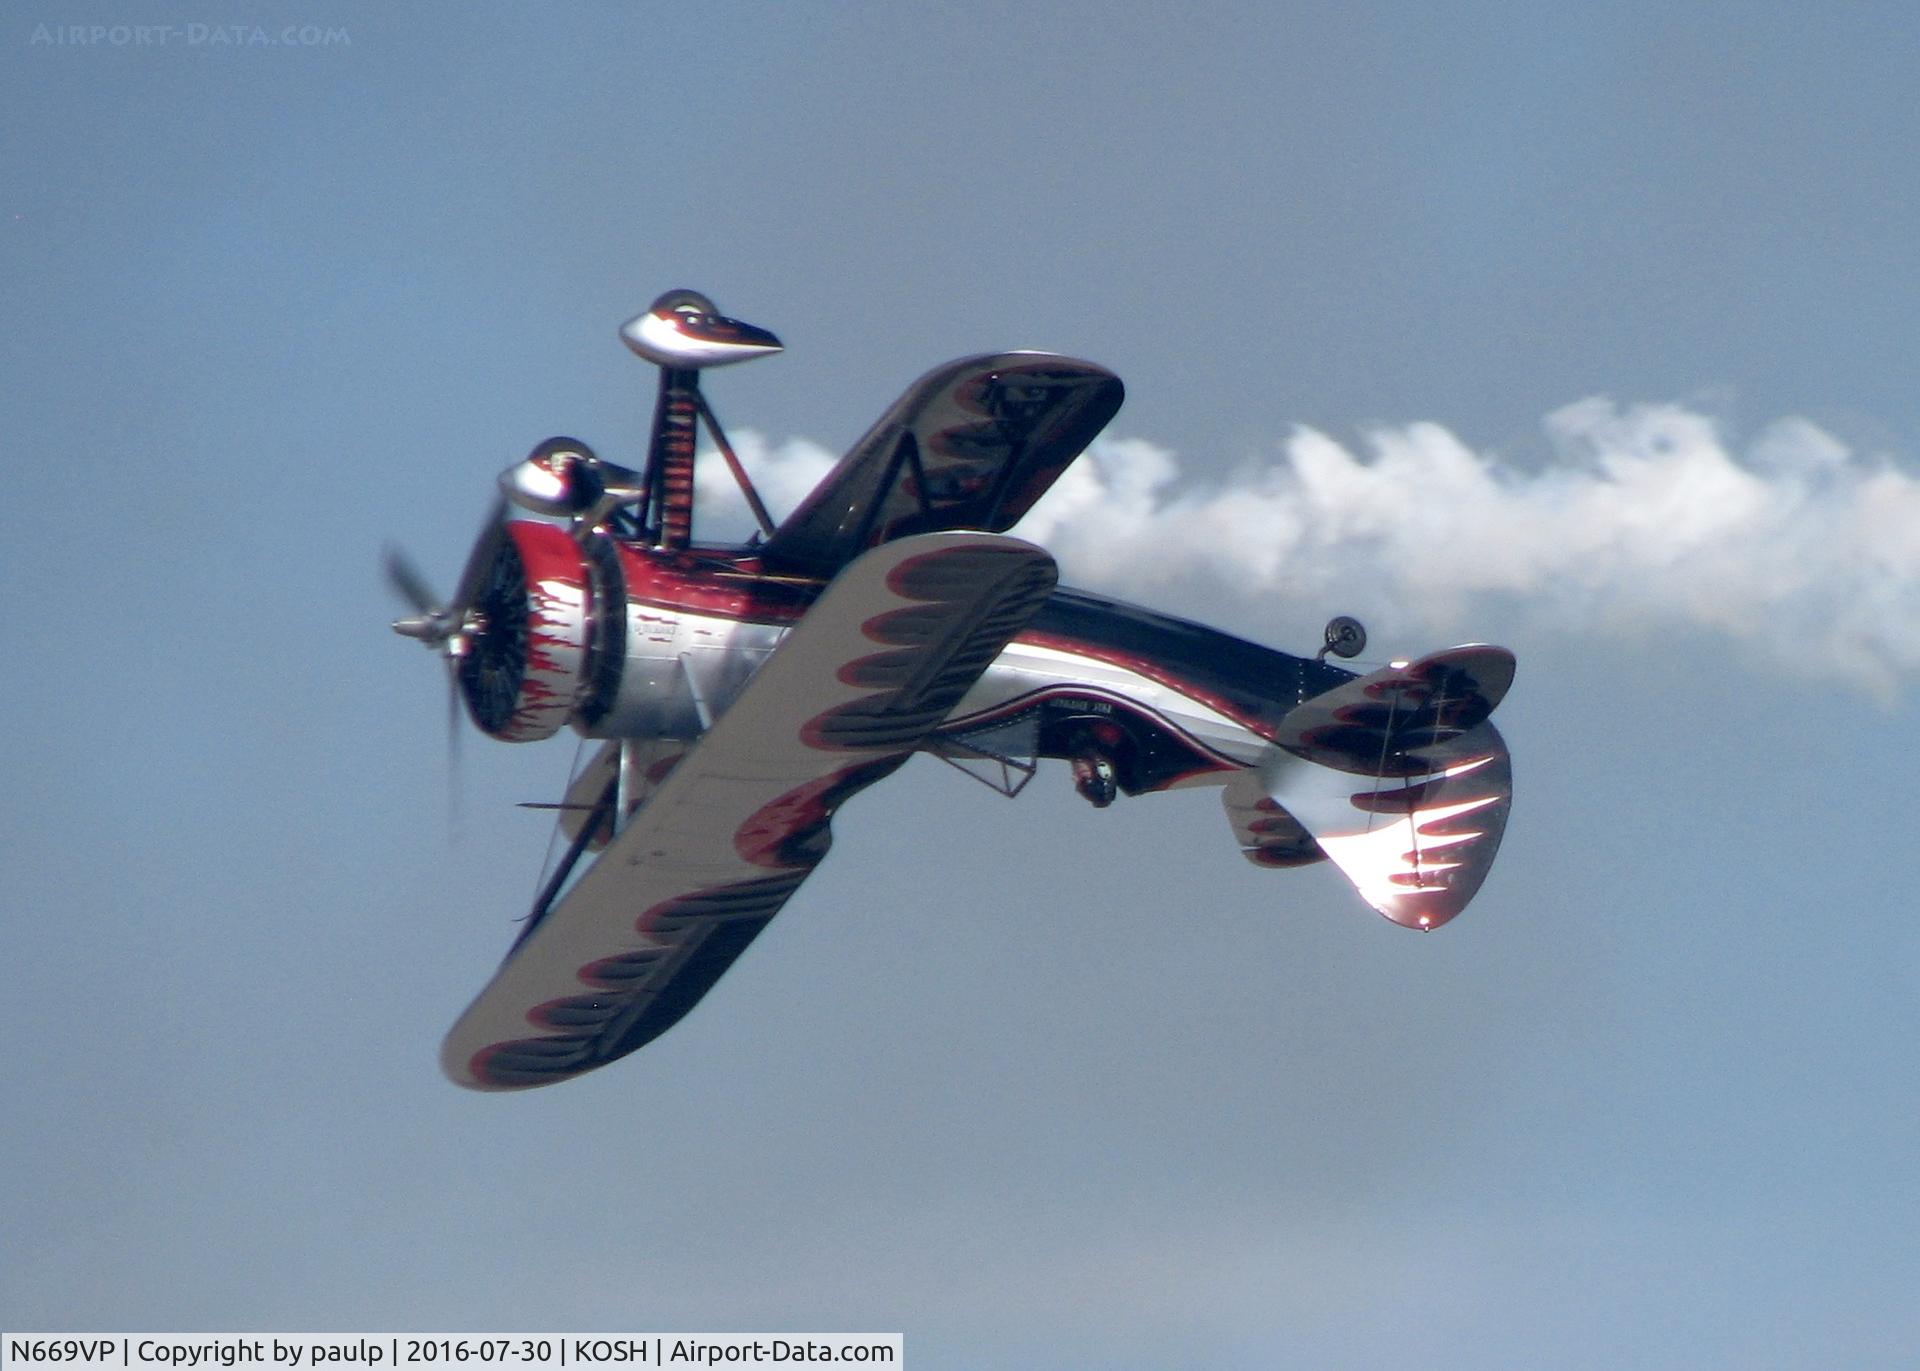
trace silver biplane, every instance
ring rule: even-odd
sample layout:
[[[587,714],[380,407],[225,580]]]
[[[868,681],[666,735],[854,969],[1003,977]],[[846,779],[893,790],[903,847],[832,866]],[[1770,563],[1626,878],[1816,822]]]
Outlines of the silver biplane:
[[[1515,659],[1501,647],[1463,645],[1359,675],[1327,660],[1358,655],[1366,637],[1357,622],[1335,618],[1315,656],[1298,657],[1099,595],[1059,587],[1047,552],[1006,534],[1119,409],[1122,383],[1098,365],[1038,351],[969,356],[937,368],[913,384],[785,520],[772,519],[702,394],[701,372],[779,351],[771,332],[724,316],[697,292],[672,291],[620,330],[627,346],[660,369],[647,459],[638,470],[612,464],[575,439],[551,438],[499,477],[502,499],[474,549],[451,603],[440,604],[403,558],[389,557],[389,576],[416,611],[393,627],[444,653],[473,723],[503,741],[543,740],[567,725],[600,744],[556,805],[567,848],[498,971],[447,1035],[441,1061],[454,1082],[489,1091],[549,1084],[605,1064],[657,1038],[700,1000],[827,855],[836,808],[922,751],[1013,796],[1048,758],[1067,762],[1077,791],[1094,804],[1174,787],[1215,786],[1242,854],[1268,868],[1333,861],[1373,909],[1408,929],[1437,929],[1467,906],[1493,862],[1511,803],[1509,752],[1488,717],[1510,685]],[[695,455],[702,427],[738,482],[761,528],[747,545],[709,545],[693,539]]]

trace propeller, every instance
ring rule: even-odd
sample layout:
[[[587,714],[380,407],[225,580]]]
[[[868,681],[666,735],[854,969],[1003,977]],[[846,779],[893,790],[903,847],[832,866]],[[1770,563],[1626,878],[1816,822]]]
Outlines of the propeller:
[[[484,631],[485,623],[472,607],[480,579],[496,553],[507,511],[505,498],[495,500],[482,533],[466,563],[451,604],[443,603],[410,558],[398,547],[389,543],[384,554],[384,570],[389,586],[416,613],[392,622],[393,631],[440,650],[450,660],[464,656],[474,634]]]
[[[449,817],[457,823],[460,809],[461,778],[459,660],[464,655],[472,628],[467,610],[444,605],[410,558],[396,546],[388,545],[383,558],[384,570],[389,586],[416,613],[392,622],[393,631],[440,651],[446,663],[446,723]]]
[[[392,622],[392,630],[439,652],[447,664],[447,742],[450,811],[458,818],[461,765],[461,694],[458,673],[475,635],[484,631],[484,619],[471,607],[481,578],[496,552],[506,512],[505,500],[497,500],[464,569],[451,604],[442,601],[407,553],[390,543],[384,551],[383,568],[389,587],[415,613]]]
[[[385,551],[384,568],[389,585],[400,598],[415,610],[415,614],[394,621],[392,627],[395,632],[439,649],[449,658],[463,655],[466,636],[471,630],[464,608],[458,610],[443,604],[414,564],[399,548],[389,545]]]

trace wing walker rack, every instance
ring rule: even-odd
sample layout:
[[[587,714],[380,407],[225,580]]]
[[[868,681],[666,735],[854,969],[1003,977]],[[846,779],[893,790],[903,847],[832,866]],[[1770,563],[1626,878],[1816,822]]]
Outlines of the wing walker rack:
[[[765,537],[776,527],[767,508],[700,389],[700,374],[703,369],[776,354],[783,346],[772,332],[722,315],[708,296],[679,288],[664,294],[619,330],[628,348],[660,369],[646,464],[639,474],[600,459],[584,444],[568,439],[549,440],[534,451],[558,480],[558,495],[549,487],[532,490],[512,479],[524,465],[501,479],[508,500],[539,513],[571,516],[575,538],[581,539],[612,522],[620,536],[671,553],[690,549],[695,498],[694,473],[698,429],[703,423]],[[523,802],[522,808],[578,812],[586,815],[557,865],[541,886],[524,926],[529,930],[548,912],[589,847],[618,833],[639,804],[634,739],[621,739],[613,777],[592,802]],[[714,722],[706,695],[684,657],[680,667],[703,730]],[[607,606],[600,612],[622,612],[623,607]]]

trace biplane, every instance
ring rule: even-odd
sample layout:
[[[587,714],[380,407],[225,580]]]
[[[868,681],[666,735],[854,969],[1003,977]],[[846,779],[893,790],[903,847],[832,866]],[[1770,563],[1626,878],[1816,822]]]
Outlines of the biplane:
[[[499,969],[446,1036],[441,1064],[456,1083],[489,1091],[547,1085],[614,1061],[670,1029],[710,990],[827,855],[838,807],[923,752],[1016,796],[1047,758],[1067,763],[1075,789],[1093,804],[1180,787],[1215,786],[1244,857],[1273,869],[1331,860],[1375,910],[1404,927],[1431,931],[1459,914],[1482,884],[1500,842],[1512,797],[1508,749],[1488,718],[1512,681],[1514,656],[1498,646],[1463,645],[1359,674],[1337,664],[1364,650],[1364,629],[1337,617],[1314,656],[1296,656],[1103,596],[1058,586],[1052,557],[1008,532],[1106,425],[1123,401],[1121,380],[1096,364],[1038,351],[966,356],[916,381],[784,520],[774,521],[704,397],[702,372],[779,352],[778,338],[686,290],[669,292],[620,330],[626,345],[660,370],[646,461],[620,467],[573,438],[549,438],[499,477],[500,496],[449,602],[440,602],[403,557],[389,553],[388,576],[415,611],[393,627],[444,654],[471,721],[491,737],[525,743],[569,727],[598,744],[554,805],[566,846]],[[760,527],[743,546],[694,539],[695,461],[704,429]]]

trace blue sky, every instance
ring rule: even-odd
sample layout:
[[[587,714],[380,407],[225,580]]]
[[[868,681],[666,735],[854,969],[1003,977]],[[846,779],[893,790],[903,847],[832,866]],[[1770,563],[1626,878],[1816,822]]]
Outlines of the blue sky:
[[[1912,378],[1919,23],[1900,5],[1618,4],[1584,16],[1527,5],[1216,6],[1175,20],[1147,6],[379,6],[12,6],[0,26],[3,432],[17,496],[0,507],[7,629],[0,1085],[0,1326],[88,1329],[901,1329],[914,1367],[1899,1366],[1917,1353],[1920,950],[1910,895],[1920,600],[1920,399]],[[918,373],[963,352],[1031,345],[1092,357],[1125,377],[1130,399],[1045,530],[1072,579],[1303,651],[1332,612],[1363,613],[1383,654],[1489,638],[1521,658],[1501,722],[1515,753],[1517,805],[1500,862],[1470,913],[1431,939],[1374,918],[1330,872],[1263,873],[1240,860],[1211,795],[1154,796],[1095,813],[1052,771],[1012,805],[923,760],[842,813],[834,855],[696,1015],[634,1060],[548,1092],[475,1097],[439,1078],[438,1037],[495,964],[533,890],[547,831],[512,801],[552,796],[572,748],[464,742],[459,806],[448,805],[441,683],[432,659],[390,634],[378,553],[393,538],[449,585],[503,467],[557,431],[631,461],[649,412],[651,377],[616,341],[619,322],[677,284],[783,336],[785,356],[713,378],[710,398],[770,474],[843,449]],[[34,41],[66,23],[339,28],[331,45]]]

